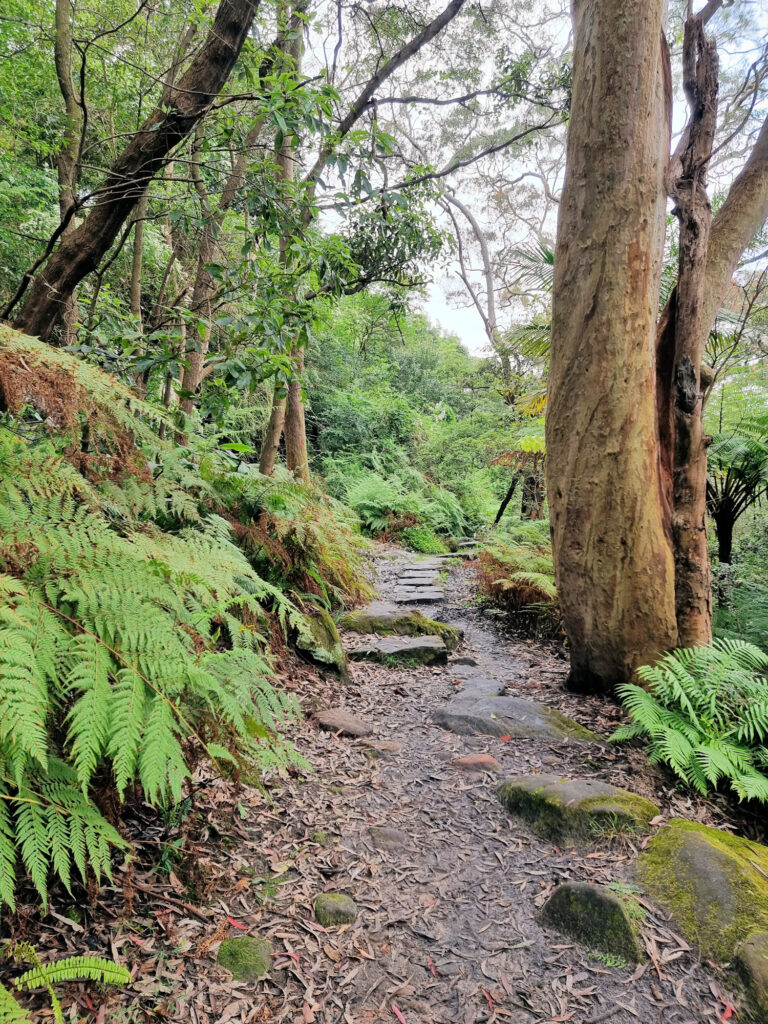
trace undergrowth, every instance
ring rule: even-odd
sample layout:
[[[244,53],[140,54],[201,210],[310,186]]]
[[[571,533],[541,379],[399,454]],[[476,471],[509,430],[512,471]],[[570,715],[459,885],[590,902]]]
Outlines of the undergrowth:
[[[483,542],[477,556],[475,569],[481,593],[492,602],[509,612],[515,622],[521,626],[552,637],[562,636],[562,625],[558,606],[549,536],[549,523],[543,520],[510,522],[504,528],[489,535]]]
[[[272,571],[290,557],[300,566],[294,584],[337,599],[354,584],[358,567],[347,558],[352,532],[349,524],[334,525],[332,504],[279,480],[267,487],[206,446],[177,447],[159,436],[163,415],[141,403],[111,377],[68,354],[6,330],[0,339],[0,656],[0,901],[13,908],[19,865],[25,869],[44,903],[53,875],[70,891],[76,877],[110,875],[111,850],[127,845],[100,809],[110,805],[109,793],[126,800],[138,786],[149,805],[168,805],[180,800],[195,761],[204,752],[215,762],[251,762],[274,769],[303,761],[278,733],[280,723],[298,715],[294,699],[276,688],[270,646],[274,631],[303,627],[302,610],[254,566]],[[249,550],[246,534],[257,522],[262,532],[260,549]],[[13,378],[13,366],[22,366],[23,375]]]
[[[610,739],[620,741],[639,737],[648,740],[647,751],[652,761],[666,763],[682,781],[704,795],[726,783],[742,799],[768,800],[768,655],[753,645],[740,640],[716,639],[712,646],[683,649],[667,654],[653,665],[640,668],[637,673],[644,686],[626,684],[618,689],[618,694],[629,714],[631,723],[618,729]]]

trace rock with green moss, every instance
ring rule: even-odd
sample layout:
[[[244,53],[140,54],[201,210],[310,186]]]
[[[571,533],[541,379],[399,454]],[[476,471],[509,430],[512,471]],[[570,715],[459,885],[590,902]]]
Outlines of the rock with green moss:
[[[755,932],[738,949],[736,955],[736,965],[746,985],[751,1002],[761,1015],[761,1020],[768,1020],[768,932]]]
[[[525,699],[513,696],[467,696],[461,695],[438,710],[433,717],[434,724],[460,735],[485,735],[518,737],[522,738],[541,737],[559,742],[603,743],[600,737],[553,709]]]
[[[698,945],[703,955],[718,960],[730,960],[737,946],[754,933],[768,931],[768,848],[717,829],[680,819],[672,819],[650,841],[637,862],[638,877],[649,896],[671,917],[675,926],[688,941]]]
[[[260,938],[252,936],[243,936],[226,939],[220,944],[217,956],[218,963],[230,971],[236,980],[253,981],[260,979],[270,972],[272,961],[272,949],[270,943]]]
[[[311,615],[305,615],[298,628],[295,642],[298,650],[308,656],[312,661],[335,669],[344,681],[349,681],[347,659],[336,624],[330,614],[324,609],[315,609]]]
[[[542,922],[591,948],[622,957],[627,961],[638,962],[644,958],[643,947],[635,924],[631,919],[623,902],[618,896],[598,885],[581,882],[568,882],[558,886],[541,911]]]
[[[363,647],[349,650],[349,657],[353,660],[370,660],[393,666],[413,666],[435,664],[445,664],[447,660],[447,649],[442,637],[434,635],[425,636],[396,636],[384,637],[369,643]]]
[[[596,780],[567,779],[550,774],[511,777],[499,786],[499,797],[507,809],[530,823],[536,833],[549,840],[583,840],[605,836],[613,832],[625,832],[646,828],[659,811],[657,806],[645,798]]]
[[[353,923],[357,916],[357,908],[355,903],[348,895],[340,893],[321,893],[316,897],[314,906],[316,920],[324,927],[329,927]]]
[[[440,637],[449,651],[456,647],[462,635],[459,629],[433,620],[417,611],[404,611],[384,602],[375,602],[367,608],[350,612],[343,616],[340,622],[341,628],[358,634],[388,636],[394,635],[409,636],[420,636],[435,635]]]

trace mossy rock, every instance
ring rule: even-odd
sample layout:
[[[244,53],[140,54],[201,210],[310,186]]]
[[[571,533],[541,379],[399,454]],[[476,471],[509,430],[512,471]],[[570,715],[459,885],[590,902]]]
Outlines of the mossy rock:
[[[357,916],[357,908],[355,903],[348,895],[339,893],[321,893],[316,897],[314,906],[316,919],[321,926],[328,927],[353,923]]]
[[[738,949],[736,955],[736,966],[742,978],[746,985],[750,1001],[760,1015],[760,1020],[768,1020],[768,933],[758,932],[751,935]]]
[[[310,615],[304,615],[302,624],[298,629],[295,642],[298,650],[308,656],[312,661],[335,669],[345,682],[349,681],[346,653],[343,648],[337,627],[332,617],[327,610],[318,608]]]
[[[621,899],[599,885],[581,882],[568,882],[558,886],[539,914],[542,922],[594,949],[622,957],[627,961],[636,962],[644,959],[643,947],[635,925],[630,918]]]
[[[454,650],[463,634],[460,629],[435,621],[417,611],[404,612],[382,604],[373,604],[367,608],[350,612],[343,616],[339,624],[344,629],[358,634],[388,636],[392,635],[411,636],[420,636],[435,635],[441,637],[448,651]]]
[[[395,667],[403,666],[408,667],[435,664],[445,664],[447,660],[447,648],[442,638],[436,634],[416,637],[393,636],[371,641],[368,646],[348,651],[351,660],[371,660]]]
[[[260,938],[251,936],[243,936],[226,939],[220,944],[217,956],[217,962],[231,972],[235,980],[254,981],[266,976],[270,972],[272,961],[272,949],[270,943]]]
[[[717,829],[680,819],[672,819],[650,841],[637,862],[638,877],[649,896],[671,917],[676,927],[689,942],[698,944],[703,955],[721,961],[730,960],[737,946],[757,932],[768,932],[768,848]]]
[[[614,832],[631,831],[647,828],[652,818],[659,814],[659,808],[645,798],[596,780],[565,779],[550,773],[515,777],[507,780],[499,786],[499,797],[507,810],[529,822],[537,834],[549,840],[585,840]]]

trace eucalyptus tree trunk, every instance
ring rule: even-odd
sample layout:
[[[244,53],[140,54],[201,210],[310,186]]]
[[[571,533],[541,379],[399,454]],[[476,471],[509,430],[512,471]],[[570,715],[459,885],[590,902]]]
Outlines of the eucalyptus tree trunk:
[[[294,377],[289,385],[286,408],[285,429],[286,465],[296,478],[305,483],[310,482],[304,403],[302,393],[302,378],[305,362],[304,348],[294,348],[292,355],[294,370]]]
[[[75,207],[80,170],[84,114],[72,79],[72,29],[70,0],[56,0],[54,58],[58,84],[64,101],[66,118],[61,147],[56,156],[59,197],[60,221],[63,226],[62,237],[72,233],[76,226],[72,212]],[[58,321],[62,343],[66,345],[73,341],[78,314],[77,294],[73,292],[59,310]]]
[[[669,535],[664,523],[658,463],[655,400],[655,329],[665,226],[665,184],[670,138],[671,87],[668,55],[662,34],[665,0],[628,3],[623,0],[575,0],[574,13],[573,95],[570,115],[565,183],[559,211],[553,303],[552,343],[547,422],[547,479],[557,585],[571,652],[571,687],[606,692],[632,678],[636,668],[676,645],[674,565]]]
[[[691,112],[679,156],[675,155],[672,166],[675,213],[679,221],[679,263],[675,305],[673,379],[671,388],[673,428],[673,499],[672,532],[674,549],[677,643],[681,648],[711,643],[712,612],[711,585],[707,539],[706,504],[707,451],[703,425],[703,392],[701,384],[701,363],[711,324],[704,321],[706,274],[712,214],[706,190],[707,174],[716,125],[718,85],[718,57],[714,41],[706,37],[701,21],[694,16],[686,21],[683,52],[684,87]]]

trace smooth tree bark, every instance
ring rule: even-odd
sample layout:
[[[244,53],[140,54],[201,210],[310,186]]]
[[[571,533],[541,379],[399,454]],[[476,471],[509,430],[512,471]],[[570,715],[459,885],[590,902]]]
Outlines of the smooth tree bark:
[[[76,226],[73,216],[76,202],[80,168],[84,121],[84,107],[76,91],[72,76],[72,63],[73,41],[70,0],[56,0],[54,51],[54,62],[60,91],[64,102],[66,119],[61,145],[56,156],[62,238],[72,233]],[[66,345],[73,341],[78,313],[77,295],[74,291],[66,303],[59,310],[58,323],[62,343]]]
[[[167,93],[107,172],[104,183],[94,192],[86,217],[74,230],[62,236],[58,247],[31,282],[24,302],[13,324],[18,330],[46,339],[82,279],[95,269],[117,238],[123,225],[172,150],[190,133],[226,83],[245,42],[260,0],[221,0],[209,33],[187,70]]]
[[[665,185],[670,139],[671,83],[668,54],[662,33],[665,0],[628,4],[622,0],[575,0],[573,86],[564,188],[559,210],[554,284],[551,361],[547,422],[547,475],[557,587],[571,650],[570,685],[575,689],[607,692],[633,677],[635,669],[675,645],[674,561],[662,514],[662,494],[657,462],[654,348],[665,223]]]
[[[714,40],[707,38],[701,19],[692,16],[685,24],[683,54],[683,85],[691,112],[681,146],[672,161],[671,186],[679,228],[679,257],[674,316],[674,352],[668,414],[672,416],[673,454],[672,536],[675,562],[675,597],[678,646],[687,647],[710,644],[712,621],[711,584],[707,539],[706,506],[707,453],[703,424],[703,390],[701,384],[701,363],[711,324],[704,322],[707,261],[712,215],[706,190],[708,165],[711,157],[717,117],[718,77],[718,57]]]

